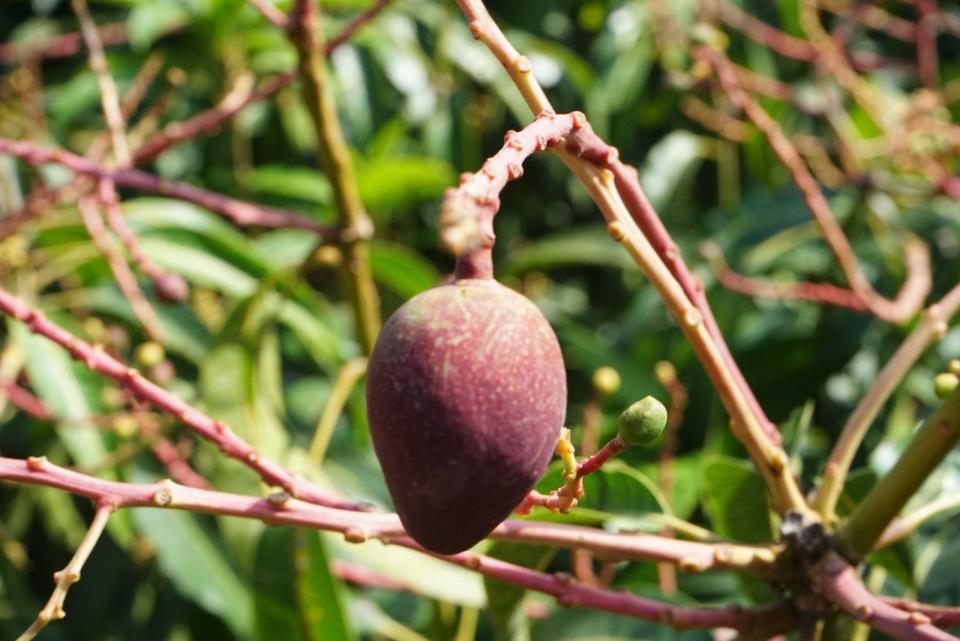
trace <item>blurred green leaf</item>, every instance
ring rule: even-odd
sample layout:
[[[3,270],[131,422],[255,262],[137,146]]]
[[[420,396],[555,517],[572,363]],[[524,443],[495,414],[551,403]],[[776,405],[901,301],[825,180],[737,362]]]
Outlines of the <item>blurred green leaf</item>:
[[[440,274],[430,262],[415,250],[401,244],[375,240],[370,244],[370,257],[374,278],[403,299],[411,298],[417,294],[440,283]]]
[[[212,533],[201,527],[194,515],[176,510],[162,510],[140,509],[133,513],[139,530],[148,538],[154,547],[160,569],[180,593],[207,611],[223,619],[236,635],[248,637],[253,629],[252,595],[218,548]]]
[[[529,621],[522,607],[526,590],[485,576],[484,583],[487,596],[488,609],[494,630],[494,638],[498,641],[530,641]],[[503,542],[496,542],[485,552],[489,557],[524,567],[543,571],[555,555],[555,549],[547,547]]]
[[[256,595],[256,638],[265,641],[277,639],[311,641],[351,641],[354,637],[344,614],[340,584],[331,574],[327,556],[318,534],[312,531],[283,528],[264,530],[258,549],[254,582]]]
[[[714,454],[703,462],[701,488],[704,506],[716,533],[722,537],[745,543],[759,544],[771,541],[774,536],[765,484],[751,464],[740,460]]]

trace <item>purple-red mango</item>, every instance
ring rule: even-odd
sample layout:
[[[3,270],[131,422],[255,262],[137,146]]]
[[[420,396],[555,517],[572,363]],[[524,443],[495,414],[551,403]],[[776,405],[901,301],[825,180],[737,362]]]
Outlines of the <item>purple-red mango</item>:
[[[425,291],[404,304],[386,323],[369,361],[367,383],[368,416],[374,448],[400,519],[411,536],[428,550],[448,554],[465,550],[489,534],[531,490],[549,462],[566,415],[566,381],[563,360],[555,334],[539,310],[528,299],[490,279],[459,280]]]

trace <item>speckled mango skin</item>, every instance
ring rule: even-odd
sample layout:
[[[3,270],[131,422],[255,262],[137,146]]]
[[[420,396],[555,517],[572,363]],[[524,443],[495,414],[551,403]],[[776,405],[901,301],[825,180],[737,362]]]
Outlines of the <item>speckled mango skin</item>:
[[[565,417],[567,392],[564,366],[557,338],[543,315],[529,300],[491,279],[458,280],[421,293],[402,306],[385,325],[369,361],[367,379],[367,404],[372,440],[399,517],[410,535],[428,550],[448,554],[464,551],[482,539],[518,505],[543,473],[550,460]]]

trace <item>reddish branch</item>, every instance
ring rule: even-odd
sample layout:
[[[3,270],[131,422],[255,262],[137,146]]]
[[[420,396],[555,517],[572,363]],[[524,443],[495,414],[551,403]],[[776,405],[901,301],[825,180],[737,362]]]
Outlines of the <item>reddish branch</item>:
[[[506,132],[504,145],[499,152],[487,160],[478,172],[462,174],[458,187],[446,190],[440,212],[440,240],[445,249],[457,256],[457,278],[492,277],[493,269],[490,254],[494,242],[493,219],[500,206],[499,194],[508,182],[523,176],[523,162],[531,155],[558,143],[570,133],[585,125],[585,117],[579,112],[558,115],[546,112],[537,116],[532,123],[519,132],[513,131]]]
[[[95,500],[107,502],[116,507],[171,507],[189,511],[227,515],[260,520],[269,524],[299,526],[342,533],[352,543],[376,538],[388,543],[407,538],[396,514],[361,512],[333,508],[279,494],[267,498],[251,497],[184,486],[168,480],[150,484],[134,484],[100,479],[54,465],[41,456],[25,460],[0,457],[0,479],[56,488]],[[693,572],[730,569],[765,577],[783,577],[778,554],[774,549],[732,544],[711,544],[665,539],[652,535],[621,534],[574,525],[507,520],[490,534],[492,539],[590,550],[605,558],[615,560],[649,560],[675,562],[682,571]]]
[[[103,223],[100,210],[93,197],[85,196],[78,201],[78,207],[85,226],[95,246],[106,261],[120,290],[131,306],[136,316],[150,337],[154,340],[162,342],[165,336],[165,331],[153,308],[145,296],[128,264],[116,250]]]
[[[170,147],[205,132],[209,132],[234,116],[248,106],[272,96],[291,84],[297,76],[296,72],[281,73],[264,82],[259,89],[252,92],[241,86],[229,92],[216,106],[185,121],[169,124],[158,134],[150,138],[134,152],[134,162],[137,164],[151,160]],[[338,34],[326,42],[325,51],[327,55],[350,39],[358,29],[371,20],[387,6],[390,0],[378,0],[375,4],[360,13],[345,25]]]
[[[806,300],[818,303],[848,308],[860,312],[869,312],[868,308],[863,301],[855,292],[827,283],[795,282],[778,282],[751,278],[733,271],[726,262],[719,246],[715,243],[708,241],[700,244],[701,254],[707,259],[718,281],[725,287],[731,290],[748,296],[778,300]]]
[[[787,604],[780,603],[748,609],[737,605],[717,608],[676,606],[640,597],[627,592],[616,592],[580,584],[566,575],[550,575],[471,552],[466,552],[455,555],[439,557],[475,571],[488,577],[554,596],[559,604],[568,607],[584,607],[631,616],[679,629],[714,628],[730,628],[742,633],[765,631],[767,638],[781,631],[791,629],[795,624],[794,612]],[[402,545],[424,551],[411,540],[398,541]]]
[[[7,63],[15,62],[33,58],[41,58],[45,59],[67,57],[75,55],[83,49],[83,36],[79,31],[60,35],[49,39],[43,39],[37,42],[11,43],[0,43],[0,62]],[[125,44],[129,39],[125,23],[114,23],[99,27],[98,31],[100,39],[104,45]]]
[[[936,0],[915,0],[918,13],[918,20],[915,30],[915,38],[918,74],[924,85],[929,88],[935,88],[939,83],[938,70],[939,66],[936,40],[939,28],[938,5]]]
[[[15,406],[30,416],[39,420],[46,421],[51,420],[53,417],[42,401],[25,389],[21,387],[14,381],[0,380],[0,392]]]
[[[905,323],[921,308],[931,286],[929,252],[925,244],[916,238],[907,241],[904,248],[907,276],[895,299],[888,299],[876,292],[862,271],[857,258],[846,236],[834,217],[828,203],[814,177],[794,145],[784,134],[777,123],[741,87],[726,57],[718,51],[702,46],[695,54],[712,65],[724,90],[730,98],[760,130],[777,156],[789,171],[811,213],[823,232],[824,238],[837,258],[853,290],[863,301],[875,316],[891,323]]]
[[[424,551],[405,536],[395,515],[350,512],[310,504],[283,496],[255,498],[182,486],[169,481],[140,485],[98,479],[55,466],[44,458],[32,458],[25,461],[0,457],[0,479],[53,487],[95,500],[97,504],[115,509],[127,507],[148,507],[171,508],[257,519],[273,525],[290,525],[340,532],[350,542],[359,543],[376,536],[385,542]],[[721,608],[680,607],[643,598],[627,593],[602,590],[578,585],[565,579],[471,553],[437,557],[471,569],[490,577],[556,596],[563,605],[585,607],[646,619],[679,628],[708,628],[725,627],[743,631],[772,628],[779,629],[793,625],[792,611],[786,604],[780,603],[753,609],[732,606]],[[581,538],[591,529],[567,527],[582,532]],[[539,524],[545,530],[550,530],[550,524]],[[633,537],[618,537],[628,542]]]
[[[903,598],[885,597],[880,597],[883,601],[892,606],[909,613],[919,613],[929,618],[932,623],[941,627],[960,627],[960,607],[943,606],[926,604]]]
[[[327,494],[305,479],[293,474],[274,462],[262,456],[225,424],[204,414],[173,394],[150,381],[139,373],[97,347],[84,342],[50,321],[41,312],[32,310],[25,303],[0,288],[0,311],[21,321],[34,333],[46,337],[67,350],[72,357],[83,362],[90,369],[111,378],[138,398],[167,412],[200,436],[218,445],[225,454],[242,462],[259,474],[267,484],[281,487],[292,496],[321,505],[330,505],[348,509],[357,509],[359,505]]]
[[[856,569],[834,553],[830,553],[818,566],[819,572],[815,572],[813,576],[821,593],[845,612],[875,629],[905,641],[958,641],[956,637],[934,626],[930,618],[920,611],[905,612],[869,591],[860,580]]]
[[[58,163],[75,172],[96,178],[112,180],[116,185],[154,193],[194,203],[221,214],[241,226],[251,226],[297,228],[312,231],[327,239],[335,237],[336,232],[330,228],[290,210],[253,204],[184,183],[166,180],[140,170],[132,169],[108,169],[77,155],[61,149],[47,149],[26,141],[18,141],[0,138],[0,153],[8,153],[21,159],[30,164]]]

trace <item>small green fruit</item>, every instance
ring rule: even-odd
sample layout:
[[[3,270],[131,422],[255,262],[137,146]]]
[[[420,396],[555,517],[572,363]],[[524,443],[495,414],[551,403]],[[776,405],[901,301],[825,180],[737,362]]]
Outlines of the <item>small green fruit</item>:
[[[656,439],[663,431],[667,422],[667,410],[661,402],[651,396],[648,396],[634,403],[621,413],[618,422],[618,432],[621,439],[631,445],[641,445],[649,443]]]
[[[935,376],[934,381],[934,391],[938,398],[943,399],[949,395],[957,388],[960,383],[960,377],[951,372],[944,372]]]

